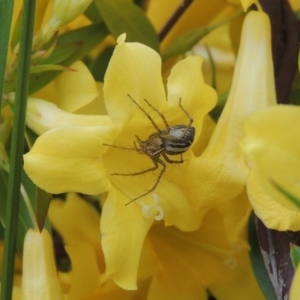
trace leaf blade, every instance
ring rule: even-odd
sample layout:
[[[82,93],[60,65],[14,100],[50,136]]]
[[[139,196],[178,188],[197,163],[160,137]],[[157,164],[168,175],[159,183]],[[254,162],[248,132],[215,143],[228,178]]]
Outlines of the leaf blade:
[[[140,8],[130,1],[122,0],[117,0],[113,1],[107,0],[94,0],[95,3],[112,35],[116,38],[121,34],[126,33],[126,40],[133,42],[139,42],[146,45],[159,52],[159,43],[158,36],[154,28],[144,13]]]

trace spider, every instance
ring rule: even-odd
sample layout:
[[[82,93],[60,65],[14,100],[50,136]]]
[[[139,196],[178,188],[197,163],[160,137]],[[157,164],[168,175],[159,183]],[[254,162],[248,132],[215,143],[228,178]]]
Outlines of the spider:
[[[166,170],[166,163],[178,164],[184,162],[181,154],[185,152],[189,149],[193,142],[195,134],[195,129],[192,125],[193,119],[181,105],[181,98],[179,98],[179,106],[189,120],[188,125],[180,125],[170,126],[163,114],[154,107],[145,99],[144,100],[150,108],[156,112],[161,118],[165,125],[165,129],[160,129],[148,113],[128,94],[127,95],[138,108],[142,111],[152,124],[156,130],[156,133],[151,134],[146,141],[142,141],[137,135],[136,137],[138,146],[134,142],[134,148],[129,148],[118,146],[105,144],[105,145],[116,148],[128,150],[133,150],[146,155],[152,160],[154,166],[148,169],[134,173],[114,173],[110,175],[123,176],[135,176],[154,171],[159,168],[159,164],[162,167],[155,183],[151,189],[127,203],[126,206],[131,203],[147,195],[155,190]],[[180,155],[180,160],[173,160],[168,157],[168,155]],[[163,161],[161,155],[164,159]]]

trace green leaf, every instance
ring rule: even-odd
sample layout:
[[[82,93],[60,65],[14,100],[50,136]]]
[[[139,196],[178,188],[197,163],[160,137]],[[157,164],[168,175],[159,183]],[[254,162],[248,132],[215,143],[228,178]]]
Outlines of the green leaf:
[[[270,183],[282,194],[287,198],[294,204],[299,208],[300,208],[300,199],[296,196],[291,193],[278,184],[272,179],[269,179]]]
[[[252,213],[249,219],[248,230],[248,239],[251,250],[249,253],[252,268],[258,284],[267,300],[276,300],[277,298],[275,294],[266,269],[258,240],[254,213]]]
[[[36,191],[36,187],[31,180],[23,170],[22,173],[22,184],[26,192],[26,194],[29,199],[31,208],[35,207]]]
[[[22,11],[20,11],[17,18],[16,22],[15,22],[13,30],[11,39],[11,43],[10,48],[12,52],[16,46],[19,42],[20,36],[21,16]]]
[[[0,197],[0,220],[1,226],[4,230],[6,206],[8,185],[8,172],[9,166],[8,162],[9,162],[6,151],[3,145],[4,144],[0,144],[1,152],[0,150],[1,164],[2,168],[0,168],[0,192],[1,190]],[[22,255],[23,247],[24,236],[28,229],[32,227],[32,222],[24,204],[25,202],[23,196],[25,194],[20,194],[21,198],[19,211],[18,222],[18,231],[17,235],[16,248],[18,252]]]
[[[30,204],[30,207],[27,207],[27,210],[32,213],[31,218],[32,219],[33,219],[37,221],[38,229],[39,227],[40,231],[43,229],[48,210],[50,202],[52,195],[42,190],[35,185],[27,175],[24,171],[22,174],[22,183],[28,196]]]
[[[69,66],[76,61],[81,59],[90,51],[96,46],[104,40],[109,33],[104,23],[91,25],[68,32],[62,35],[58,36],[57,41],[56,47],[54,51],[47,60],[47,63],[53,64],[53,60],[56,63],[60,63],[60,65]],[[31,76],[30,87],[30,94],[31,94],[37,91],[54,79],[57,76],[62,72],[60,71],[48,71],[39,74],[35,74]],[[74,47],[70,47],[70,45],[76,45],[74,52]]]
[[[109,61],[113,53],[114,49],[114,47],[108,47],[103,51],[102,51],[98,57],[94,60],[90,67],[90,70],[92,74],[96,81],[98,81],[103,82],[105,73],[108,66]]]
[[[223,110],[227,100],[229,93],[229,91],[226,91],[218,97],[218,100],[216,105],[210,113],[209,113],[212,118],[217,122]]]
[[[298,54],[298,71],[300,71],[300,51]]]
[[[94,0],[95,3],[112,35],[117,39],[120,34],[126,33],[126,41],[135,42],[139,42],[146,45],[159,52],[159,43],[158,36],[154,28],[151,23],[142,10],[131,1],[125,0]]]
[[[29,217],[28,213],[29,212],[24,209],[24,201],[21,199],[18,217],[17,237],[16,246],[17,250],[21,255],[23,251],[23,243],[25,235],[28,229],[32,227],[32,223]],[[2,169],[0,169],[0,189],[1,193],[0,198],[0,219],[2,226],[5,226],[5,213],[7,205],[6,204],[7,192],[8,178],[8,174]]]
[[[24,171],[22,173],[22,184],[24,188],[22,195],[24,201],[25,206],[24,211],[26,208],[26,214],[29,218],[26,223],[30,227],[38,227],[40,231],[45,227],[51,233],[50,224],[46,218],[47,216],[48,210],[52,196],[52,195],[42,190],[36,186]],[[24,195],[29,199],[24,199]]]
[[[44,226],[44,225],[47,215],[52,195],[39,188],[37,188],[36,193],[36,216],[38,224],[40,231],[41,231]]]
[[[27,144],[29,149],[27,150],[30,150],[38,137],[39,136],[28,127],[26,127],[25,137],[26,139]]]
[[[207,26],[193,30],[182,35],[178,37],[162,55],[163,62],[169,59],[174,56],[184,54],[188,51],[192,49],[198,42],[208,34],[217,28],[225,24],[242,13],[242,11],[240,10],[228,18],[218,23]]]
[[[58,65],[43,64],[41,65],[35,66],[30,69],[30,74],[41,73],[43,72],[56,70],[57,71],[64,71],[66,70],[73,71],[75,70],[64,66]]]
[[[17,72],[16,89],[14,107],[14,114],[10,156],[10,166],[9,170],[7,194],[5,222],[5,232],[3,258],[3,263],[1,293],[1,299],[11,299],[13,286],[15,251],[17,243],[19,209],[22,209],[22,200],[20,204],[21,177],[23,166],[23,158],[24,140],[26,113],[26,109],[28,93],[31,56],[34,24],[35,0],[24,0],[21,24],[19,51],[17,66]]]
[[[300,247],[294,244],[291,244],[290,253],[291,260],[294,268],[296,270],[297,267],[299,263],[300,259]]]
[[[11,0],[2,0],[0,3],[0,50],[1,48],[0,55],[0,113],[1,115],[2,101],[2,97],[4,89],[4,84],[5,74],[6,68],[7,54],[9,47],[9,43],[10,31],[11,23],[13,12],[13,6],[14,2]]]
[[[217,86],[216,73],[216,65],[211,52],[210,48],[206,45],[205,44],[205,48],[208,55],[208,58],[210,65],[212,76],[211,74],[212,79],[211,80],[211,84],[210,84],[213,88],[213,89],[217,90]]]
[[[102,22],[103,20],[101,15],[98,9],[97,8],[96,4],[93,2],[91,2],[91,3],[87,9],[86,9],[84,13],[87,18],[93,23]]]
[[[65,34],[58,37],[58,45],[62,43],[63,44],[67,44],[75,42],[82,43],[78,50],[68,57],[67,59],[63,60],[61,64],[68,66],[74,62],[81,59],[89,52],[98,45],[108,36],[109,32],[105,24],[103,23],[97,23],[71,31]]]
[[[16,247],[18,252],[22,255],[23,251],[23,243],[25,235],[28,229],[34,227],[33,224],[35,222],[30,215],[28,211],[28,207],[24,195],[26,195],[32,199],[32,192],[25,190],[29,188],[25,181],[26,188],[21,195],[20,193],[20,198],[21,198],[20,202],[18,220],[18,226],[17,243]],[[8,173],[1,169],[0,170],[0,189],[1,193],[0,202],[0,218],[1,224],[5,226],[5,217],[7,193],[8,179]],[[22,182],[24,187],[24,182],[23,178],[25,173],[22,173]],[[35,202],[29,201],[33,204]]]
[[[299,9],[294,12],[297,19],[300,20],[300,10]]]
[[[0,240],[3,240],[4,238],[4,228],[1,222],[0,223]]]
[[[76,42],[71,42],[67,44],[60,43],[55,45],[54,51],[48,57],[41,62],[44,64],[58,64],[65,60],[72,55],[77,51],[78,51],[81,46],[82,46],[82,42],[80,41],[74,41]]]
[[[294,105],[300,105],[300,88],[295,88],[291,90],[289,98],[289,103],[290,103]]]
[[[163,62],[169,59],[174,56],[183,54],[190,50],[191,49],[204,37],[214,29],[209,26],[206,27],[197,29],[184,34],[178,37],[162,55]]]

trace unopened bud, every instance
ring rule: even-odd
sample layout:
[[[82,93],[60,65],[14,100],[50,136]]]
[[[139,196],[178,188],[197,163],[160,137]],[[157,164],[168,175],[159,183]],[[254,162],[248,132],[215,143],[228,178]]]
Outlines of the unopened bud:
[[[89,0],[66,0],[62,1],[60,0],[56,0],[54,3],[52,16],[51,19],[54,24],[60,23],[60,26],[67,24],[83,13],[90,4],[93,1]]]

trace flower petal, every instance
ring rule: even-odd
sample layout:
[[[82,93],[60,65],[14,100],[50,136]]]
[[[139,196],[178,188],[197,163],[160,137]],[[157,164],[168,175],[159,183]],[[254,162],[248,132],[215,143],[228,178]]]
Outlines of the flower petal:
[[[177,121],[177,124],[188,124],[189,120],[182,111],[183,110],[178,109],[180,98],[183,107],[193,118],[194,121],[192,125],[197,129],[195,137],[195,140],[197,140],[201,132],[204,116],[215,106],[217,99],[217,94],[211,87],[205,84],[201,69],[202,67],[203,59],[198,56],[190,56],[185,59],[180,61],[174,66],[168,79],[168,83],[167,87],[168,91],[168,109],[167,116],[171,115],[173,120]]]
[[[86,66],[81,61],[77,61],[69,67],[76,70],[74,71],[67,71],[62,73],[55,82],[57,90],[59,97],[59,107],[64,110],[69,112],[73,112],[77,110],[90,103],[94,99],[98,96],[98,91],[95,80],[90,72]]]
[[[224,275],[213,283],[208,287],[216,299],[229,300],[237,299],[250,300],[256,299],[257,300],[262,300],[266,299],[257,283],[255,276],[254,276],[248,252],[248,250],[244,250],[239,253],[235,255],[236,262],[233,267],[228,265]]]
[[[116,130],[109,126],[82,127],[76,126],[69,126],[50,130],[38,138],[30,152],[24,155],[24,168],[30,178],[39,186],[48,192],[57,194],[70,191],[88,194],[98,194],[109,190],[110,184],[106,176],[106,172],[104,168],[101,156],[107,149],[106,143],[111,144],[115,138]]]
[[[70,245],[65,247],[68,254],[70,258],[72,263],[72,267],[71,280],[72,281],[71,288],[69,295],[68,300],[73,300],[84,299],[84,297],[89,295],[93,293],[100,284],[100,275],[99,271],[97,267],[97,261],[95,253],[93,248],[91,244],[82,242],[78,242],[77,245]]]
[[[52,240],[48,231],[44,229],[41,234],[38,230],[29,229],[26,234],[24,242],[23,270],[22,293],[22,300],[37,300],[44,299],[46,300],[59,299],[63,300],[64,298],[62,294],[57,275],[57,272],[55,266],[53,248]]]
[[[35,132],[40,135],[45,132],[49,130],[57,127],[70,125],[79,126],[90,126],[107,125],[113,126],[108,116],[104,115],[82,115],[69,113],[64,111],[59,108],[55,104],[41,99],[29,98],[27,108],[26,122],[27,126]]]
[[[246,137],[243,141],[242,146],[249,160],[250,167],[255,174],[256,179],[260,182],[261,187],[269,196],[282,205],[289,209],[297,209],[295,205],[280,192],[279,192],[272,182],[274,182],[296,197],[300,198],[300,187],[299,183],[300,177],[300,161],[299,157],[300,149],[300,139],[298,129],[300,126],[300,107],[280,105],[268,108],[256,113],[249,117],[245,123],[245,129]],[[252,189],[248,188],[250,194]]]
[[[284,231],[288,230],[295,231],[300,231],[300,211],[292,207],[292,208],[287,205],[284,205],[280,202],[271,197],[262,189],[261,184],[261,180],[257,177],[255,173],[251,173],[249,177],[247,186],[248,196],[251,204],[256,215],[262,220],[266,227],[280,231]]]
[[[94,115],[107,115],[107,111],[105,105],[103,95],[103,82],[96,82],[96,84],[98,91],[98,97],[97,97],[91,102],[87,105],[86,105],[82,108],[76,111],[77,114]]]
[[[140,285],[138,291],[130,291],[122,289],[113,282],[113,280],[106,280],[104,284],[101,284],[95,292],[91,295],[84,298],[84,300],[100,300],[98,299],[105,300],[120,299],[125,300],[142,299],[146,299],[147,291],[143,293],[141,293]]]
[[[144,99],[150,101],[153,106],[160,110],[166,105],[166,98],[161,77],[161,58],[155,51],[148,47],[139,43],[125,43],[119,38],[119,43],[116,47],[106,72],[104,82],[104,97],[108,113],[116,127],[120,129],[132,118],[134,113],[139,110],[128,97],[128,93],[136,102],[144,104]]]
[[[168,300],[180,299],[197,300],[208,300],[207,289],[199,284],[191,283],[189,278],[186,276],[181,276],[184,274],[180,274],[176,268],[177,264],[173,261],[175,268],[171,271],[167,275],[165,271],[160,273],[152,279],[147,299]]]
[[[185,187],[183,184],[182,177],[187,176],[186,170],[187,168],[181,166],[177,168],[173,167],[172,171],[168,174],[162,179],[160,184],[157,188],[155,192],[158,201],[157,204],[161,207],[164,221],[167,226],[175,225],[179,229],[183,231],[193,231],[199,228],[202,222],[202,220],[207,211],[206,209],[195,211],[192,206],[189,199],[187,197]],[[155,199],[155,195],[151,195],[154,199]]]
[[[100,230],[99,226],[100,222],[100,216],[92,205],[87,202],[74,193],[68,193],[65,201],[54,199],[51,201],[48,214],[52,225],[61,235],[66,245],[75,245],[81,242],[89,243],[95,246],[96,252],[100,247],[101,242],[100,239]],[[77,223],[73,221],[77,219]]]
[[[211,210],[205,217],[201,226],[197,231],[186,233],[180,231],[173,227],[165,227],[161,224],[152,227],[148,236],[151,241],[159,263],[160,270],[152,279],[149,291],[149,299],[199,299],[205,295],[205,287],[213,282],[222,275],[225,269],[224,261],[231,253],[231,249],[228,242],[225,237],[221,214],[216,211]],[[176,293],[181,296],[177,298]]]
[[[137,273],[141,252],[145,237],[153,221],[153,217],[148,218],[142,215],[140,206],[132,205],[125,206],[130,200],[116,189],[112,189],[109,194],[104,204],[102,211],[101,224],[102,242],[102,246],[106,264],[106,272],[121,288],[131,290],[136,289]]]
[[[201,155],[207,146],[214,130],[216,126],[216,124],[210,116],[211,115],[206,115],[203,122],[203,128],[201,132],[201,134],[198,139],[197,138],[192,146],[193,153],[197,156],[197,157]]]
[[[271,38],[269,17],[264,13],[251,11],[246,17],[244,22],[241,43],[238,57],[235,69],[233,81],[228,100],[207,148],[199,158],[192,159],[190,163],[189,189],[191,192],[191,197],[196,200],[195,207],[214,205],[234,198],[242,192],[247,181],[249,170],[245,164],[243,158],[243,154],[239,146],[240,141],[243,136],[243,131],[242,129],[245,118],[253,112],[269,105],[276,104],[271,46]]]
[[[224,228],[226,236],[228,240],[232,245],[236,245],[239,247],[244,247],[248,248],[248,243],[246,237],[246,233],[248,228],[248,224],[249,218],[252,208],[247,197],[246,188],[242,193],[235,198],[225,203],[218,206],[217,209],[223,214],[224,224]]]

